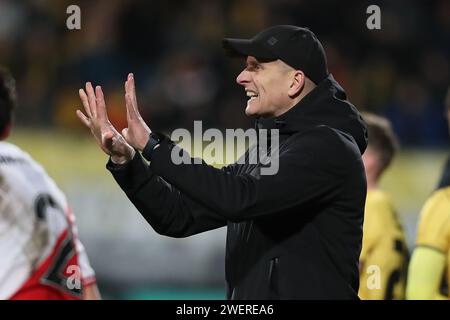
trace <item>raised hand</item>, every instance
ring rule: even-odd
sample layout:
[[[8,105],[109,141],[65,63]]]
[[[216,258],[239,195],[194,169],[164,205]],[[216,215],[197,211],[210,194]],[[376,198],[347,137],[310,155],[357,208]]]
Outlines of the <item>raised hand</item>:
[[[103,93],[100,86],[96,86],[95,93],[90,81],[86,85],[86,92],[82,89],[78,90],[86,115],[81,111],[77,109],[76,113],[79,118],[91,131],[100,147],[106,154],[110,155],[113,162],[119,163],[123,163],[132,159],[135,152],[132,146],[127,143],[124,138],[114,127],[110,122],[107,115],[106,106]]]
[[[141,116],[138,109],[135,87],[134,76],[130,73],[126,82],[125,83],[125,99],[126,103],[127,115],[128,128],[122,129],[122,134],[126,141],[132,146],[141,152],[143,150],[149,139],[149,135],[151,131]]]

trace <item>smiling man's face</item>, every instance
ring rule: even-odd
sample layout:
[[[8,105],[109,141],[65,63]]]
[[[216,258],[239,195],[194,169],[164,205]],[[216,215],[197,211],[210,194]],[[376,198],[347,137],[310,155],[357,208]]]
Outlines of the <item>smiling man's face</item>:
[[[250,56],[246,60],[246,67],[239,75],[236,80],[238,84],[242,85],[245,89],[246,93],[249,98],[245,112],[247,116],[259,116],[268,117],[277,116],[284,112],[291,102],[289,95],[289,90],[292,85],[293,77],[295,70],[279,60],[264,62],[258,60],[254,57]]]

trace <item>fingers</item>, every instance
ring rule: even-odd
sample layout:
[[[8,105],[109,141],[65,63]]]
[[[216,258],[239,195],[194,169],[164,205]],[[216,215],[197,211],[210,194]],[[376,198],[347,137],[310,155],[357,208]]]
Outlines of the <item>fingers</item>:
[[[90,119],[92,116],[92,115],[89,104],[87,95],[83,89],[79,89],[79,95],[86,113]]]
[[[79,89],[79,94],[85,110],[89,118],[96,118],[97,116],[102,120],[107,120],[106,104],[104,99],[104,95],[102,91],[101,86],[96,86],[95,91],[91,83],[87,81],[86,86],[86,93],[83,89]]]
[[[131,98],[133,103],[133,107],[137,110],[135,110],[137,114],[139,114],[137,102],[136,92],[135,87],[134,75],[132,73],[128,76],[130,80],[130,88]]]
[[[98,115],[100,119],[104,120],[108,118],[107,115],[106,106],[103,93],[101,88],[100,86],[96,86],[95,93],[96,93],[96,97],[97,109]]]
[[[116,133],[111,130],[108,131],[104,132],[102,135],[102,139],[107,140],[111,140],[114,136],[115,134]]]
[[[103,147],[104,145],[104,150],[107,154],[111,155],[113,151],[113,142],[114,132],[110,131],[107,132],[102,134],[101,140]]]
[[[86,86],[86,90],[88,98],[89,105],[91,112],[92,117],[97,117],[97,108],[96,99],[95,95],[94,90],[91,83],[87,81]]]
[[[130,113],[130,117],[133,118],[137,117],[138,119],[140,116],[137,103],[137,101],[135,87],[134,76],[131,72],[128,76],[127,80],[125,83],[125,87],[126,95],[128,95],[130,100],[129,104],[131,108],[128,108]]]
[[[127,94],[129,93],[125,94],[125,98],[127,114],[127,120],[129,123],[132,119],[133,120],[137,119],[138,115],[134,112],[134,107],[133,109],[131,98],[129,94]]]
[[[129,73],[127,77],[127,79],[125,83],[125,89],[127,95],[128,93],[131,97],[131,89],[132,91],[131,85],[132,73]]]
[[[88,127],[89,128],[91,128],[90,122],[88,118],[79,110],[76,110],[76,113],[78,117],[84,125]]]
[[[128,128],[124,128],[121,132],[122,137],[125,139],[126,143],[127,143],[132,146],[135,147],[135,145],[134,140],[133,142],[131,136],[130,138],[129,130]]]
[[[117,131],[111,130],[106,132],[102,136],[102,144],[103,142],[105,152],[111,156],[113,155],[117,156],[122,157],[132,154],[133,151],[129,150],[132,148],[120,134]]]
[[[128,133],[128,128],[124,128],[121,132],[122,135],[128,143],[129,140]]]

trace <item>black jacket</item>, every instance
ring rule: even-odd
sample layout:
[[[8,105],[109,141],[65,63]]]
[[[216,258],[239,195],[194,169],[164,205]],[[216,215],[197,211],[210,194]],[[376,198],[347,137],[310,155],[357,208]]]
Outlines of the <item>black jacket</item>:
[[[258,121],[257,128],[278,128],[280,133],[279,169],[276,175],[260,175],[261,166],[253,164],[233,164],[220,170],[204,164],[172,164],[171,153],[173,148],[180,148],[167,139],[149,155],[142,154],[151,161],[149,167],[138,154],[127,165],[117,166],[109,162],[107,166],[120,186],[143,216],[158,233],[174,237],[184,237],[227,225],[226,266],[227,298],[232,299],[356,299],[359,284],[358,261],[361,247],[363,218],[366,193],[366,180],[361,156],[367,145],[366,127],[359,113],[346,99],[345,93],[331,75],[311,92],[296,106],[278,118]],[[246,153],[247,160],[252,149]]]

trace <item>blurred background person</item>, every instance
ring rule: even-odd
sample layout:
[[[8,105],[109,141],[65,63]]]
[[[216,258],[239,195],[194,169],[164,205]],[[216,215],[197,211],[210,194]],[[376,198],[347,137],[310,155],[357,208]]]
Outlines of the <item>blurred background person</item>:
[[[407,294],[407,299],[449,299],[448,282],[450,278],[450,158],[444,169],[441,180],[437,188],[426,202],[421,212],[418,224],[418,230],[416,244],[411,260],[408,277]],[[446,116],[449,122],[450,129],[450,87],[445,101],[447,109]]]
[[[13,144],[1,141],[0,146],[0,299],[99,299],[94,271],[91,267],[83,246],[77,237],[74,217],[64,195],[40,165],[35,162],[28,154]],[[16,104],[15,82],[10,73],[0,66],[0,140],[8,138],[12,122],[12,114]]]
[[[363,156],[367,180],[368,190],[365,209],[363,232],[363,244],[360,259],[360,280],[359,297],[364,300],[381,300],[404,299],[406,276],[409,255],[405,235],[390,196],[379,187],[379,182],[383,174],[389,167],[398,149],[397,139],[388,120],[382,117],[369,113],[364,113],[363,117],[368,127],[369,143],[366,151]]]

